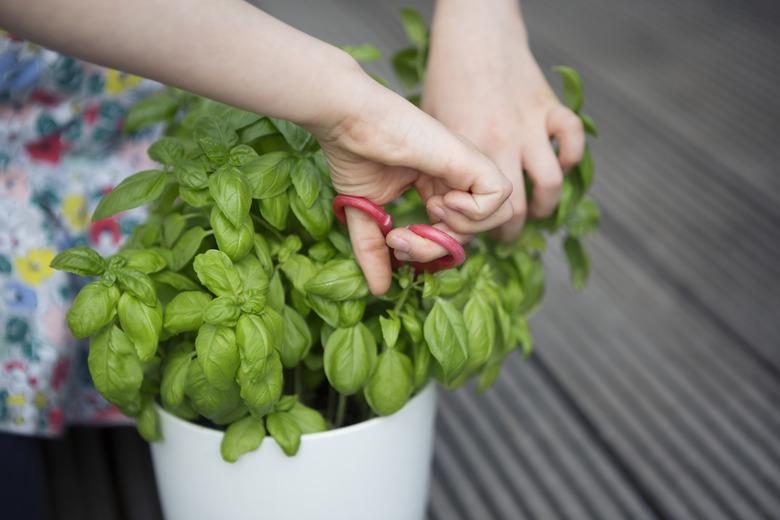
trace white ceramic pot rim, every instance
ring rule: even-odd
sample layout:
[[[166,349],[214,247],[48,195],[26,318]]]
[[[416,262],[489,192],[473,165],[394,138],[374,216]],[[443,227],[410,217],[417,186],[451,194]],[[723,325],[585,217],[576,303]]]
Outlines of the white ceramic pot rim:
[[[336,437],[358,433],[364,430],[380,427],[383,422],[387,420],[387,417],[376,417],[365,421],[348,426],[322,432],[307,434],[302,435],[301,440],[305,440],[308,444],[319,441],[325,441]],[[205,435],[215,437],[221,437],[225,432],[197,424],[192,422],[182,419],[167,411],[155,401],[155,406],[160,414],[165,414],[171,421],[179,423],[182,427],[200,435]],[[420,391],[416,394],[397,412],[393,415],[403,414],[406,409],[413,406],[415,402],[425,394],[435,391],[435,384],[432,380]]]

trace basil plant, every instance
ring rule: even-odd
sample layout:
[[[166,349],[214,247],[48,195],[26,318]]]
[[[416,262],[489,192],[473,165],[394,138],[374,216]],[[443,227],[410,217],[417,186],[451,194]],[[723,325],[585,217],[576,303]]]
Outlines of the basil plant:
[[[589,273],[589,260],[580,240],[597,226],[600,210],[586,194],[594,174],[589,152],[565,179],[559,207],[551,218],[529,221],[517,240],[507,244],[480,236],[467,246],[467,260],[461,267],[432,274],[414,272],[409,265],[396,270],[391,290],[382,297],[373,297],[353,256],[345,227],[335,221],[331,206],[334,195],[327,164],[319,145],[307,131],[291,123],[250,113],[170,88],[137,103],[125,122],[129,132],[163,122],[167,131],[147,151],[160,167],[130,176],[102,198],[92,218],[100,219],[149,203],[150,212],[116,255],[106,259],[86,246],[62,251],[52,262],[52,267],[88,278],[66,316],[74,337],[90,339],[88,366],[96,388],[125,414],[136,418],[139,432],[147,441],[160,438],[156,403],[174,416],[224,429],[221,453],[227,462],[258,448],[267,432],[289,456],[297,452],[302,435],[395,413],[433,378],[446,388],[455,388],[476,377],[479,392],[495,382],[504,359],[517,349],[528,357],[533,343],[526,318],[541,302],[544,290],[544,269],[541,256],[549,237],[564,234],[564,250],[570,264],[573,286],[581,289]],[[411,100],[421,81],[427,51],[428,29],[416,12],[404,11],[403,21],[413,45],[393,56],[393,65]],[[560,67],[566,104],[581,116],[588,132],[595,136],[594,123],[581,112],[581,80],[574,70]],[[399,225],[426,221],[425,209],[417,194],[409,193],[388,208]],[[358,59],[377,59],[380,53],[368,45],[345,49]]]

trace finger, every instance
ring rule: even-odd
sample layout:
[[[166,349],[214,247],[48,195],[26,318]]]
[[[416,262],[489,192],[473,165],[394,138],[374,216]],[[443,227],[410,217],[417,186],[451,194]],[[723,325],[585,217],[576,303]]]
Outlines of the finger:
[[[434,221],[446,223],[451,229],[460,234],[474,234],[493,229],[502,225],[510,220],[514,213],[512,203],[508,200],[501,204],[497,211],[481,220],[473,220],[459,211],[455,211],[444,204],[444,199],[454,192],[451,191],[443,196],[435,196],[430,198],[426,204],[426,208]]]
[[[447,250],[435,242],[424,238],[418,235],[407,228],[396,228],[388,234],[386,242],[389,247],[393,248],[393,253],[397,259],[405,261],[428,262],[445,256],[449,254]],[[436,224],[435,227],[443,231],[451,236],[461,244],[467,243],[473,237],[470,235],[464,235],[457,233],[452,230],[445,224]]]
[[[531,141],[523,153],[523,166],[533,184],[533,198],[530,203],[529,214],[534,217],[545,217],[550,215],[557,205],[560,195],[563,177],[560,165],[546,136],[541,134]]]
[[[576,164],[582,159],[585,143],[585,133],[581,120],[576,114],[566,107],[559,105],[548,113],[547,122],[547,129],[548,135],[552,136],[558,141],[559,147],[559,163],[562,169],[566,171]]]
[[[357,261],[361,268],[367,281],[371,293],[375,295],[382,295],[389,289],[392,277],[389,252],[385,242],[385,238],[376,222],[361,211],[347,206],[345,209],[347,225],[353,250]]]
[[[493,231],[492,236],[497,239],[509,241],[517,237],[522,229],[526,216],[526,206],[527,208],[524,180],[521,165],[521,160],[517,151],[509,149],[501,153],[492,154],[492,157],[513,185],[513,190],[509,200],[512,206],[513,214],[509,221]]]
[[[401,146],[385,159],[386,163],[406,166],[442,180],[451,189],[461,191],[461,196],[451,200],[458,206],[451,208],[474,220],[484,219],[496,212],[506,200],[511,192],[511,184],[492,161],[480,152],[473,144],[449,131],[441,123],[419,110],[416,120],[408,122],[407,133]]]

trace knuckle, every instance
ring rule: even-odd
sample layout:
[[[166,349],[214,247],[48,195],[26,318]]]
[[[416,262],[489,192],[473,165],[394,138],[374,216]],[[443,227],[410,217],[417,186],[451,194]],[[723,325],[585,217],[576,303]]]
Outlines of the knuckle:
[[[556,172],[555,174],[546,175],[542,176],[537,180],[535,188],[540,191],[551,192],[556,192],[560,190],[562,186],[563,178],[561,174]]]
[[[356,255],[363,257],[369,257],[385,251],[387,248],[385,238],[381,236],[366,237],[361,240],[354,246]]]

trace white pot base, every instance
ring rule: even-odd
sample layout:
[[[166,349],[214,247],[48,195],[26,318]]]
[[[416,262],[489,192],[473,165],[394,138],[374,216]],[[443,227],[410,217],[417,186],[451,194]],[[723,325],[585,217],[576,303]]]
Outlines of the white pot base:
[[[223,462],[219,449],[223,433],[181,420],[160,409],[161,424],[164,441],[150,443],[158,488],[166,520],[422,520],[425,516],[430,478],[436,398],[435,384],[430,384],[398,413],[336,430],[303,436],[298,454],[288,458],[268,435],[258,451],[242,456],[235,464]]]

